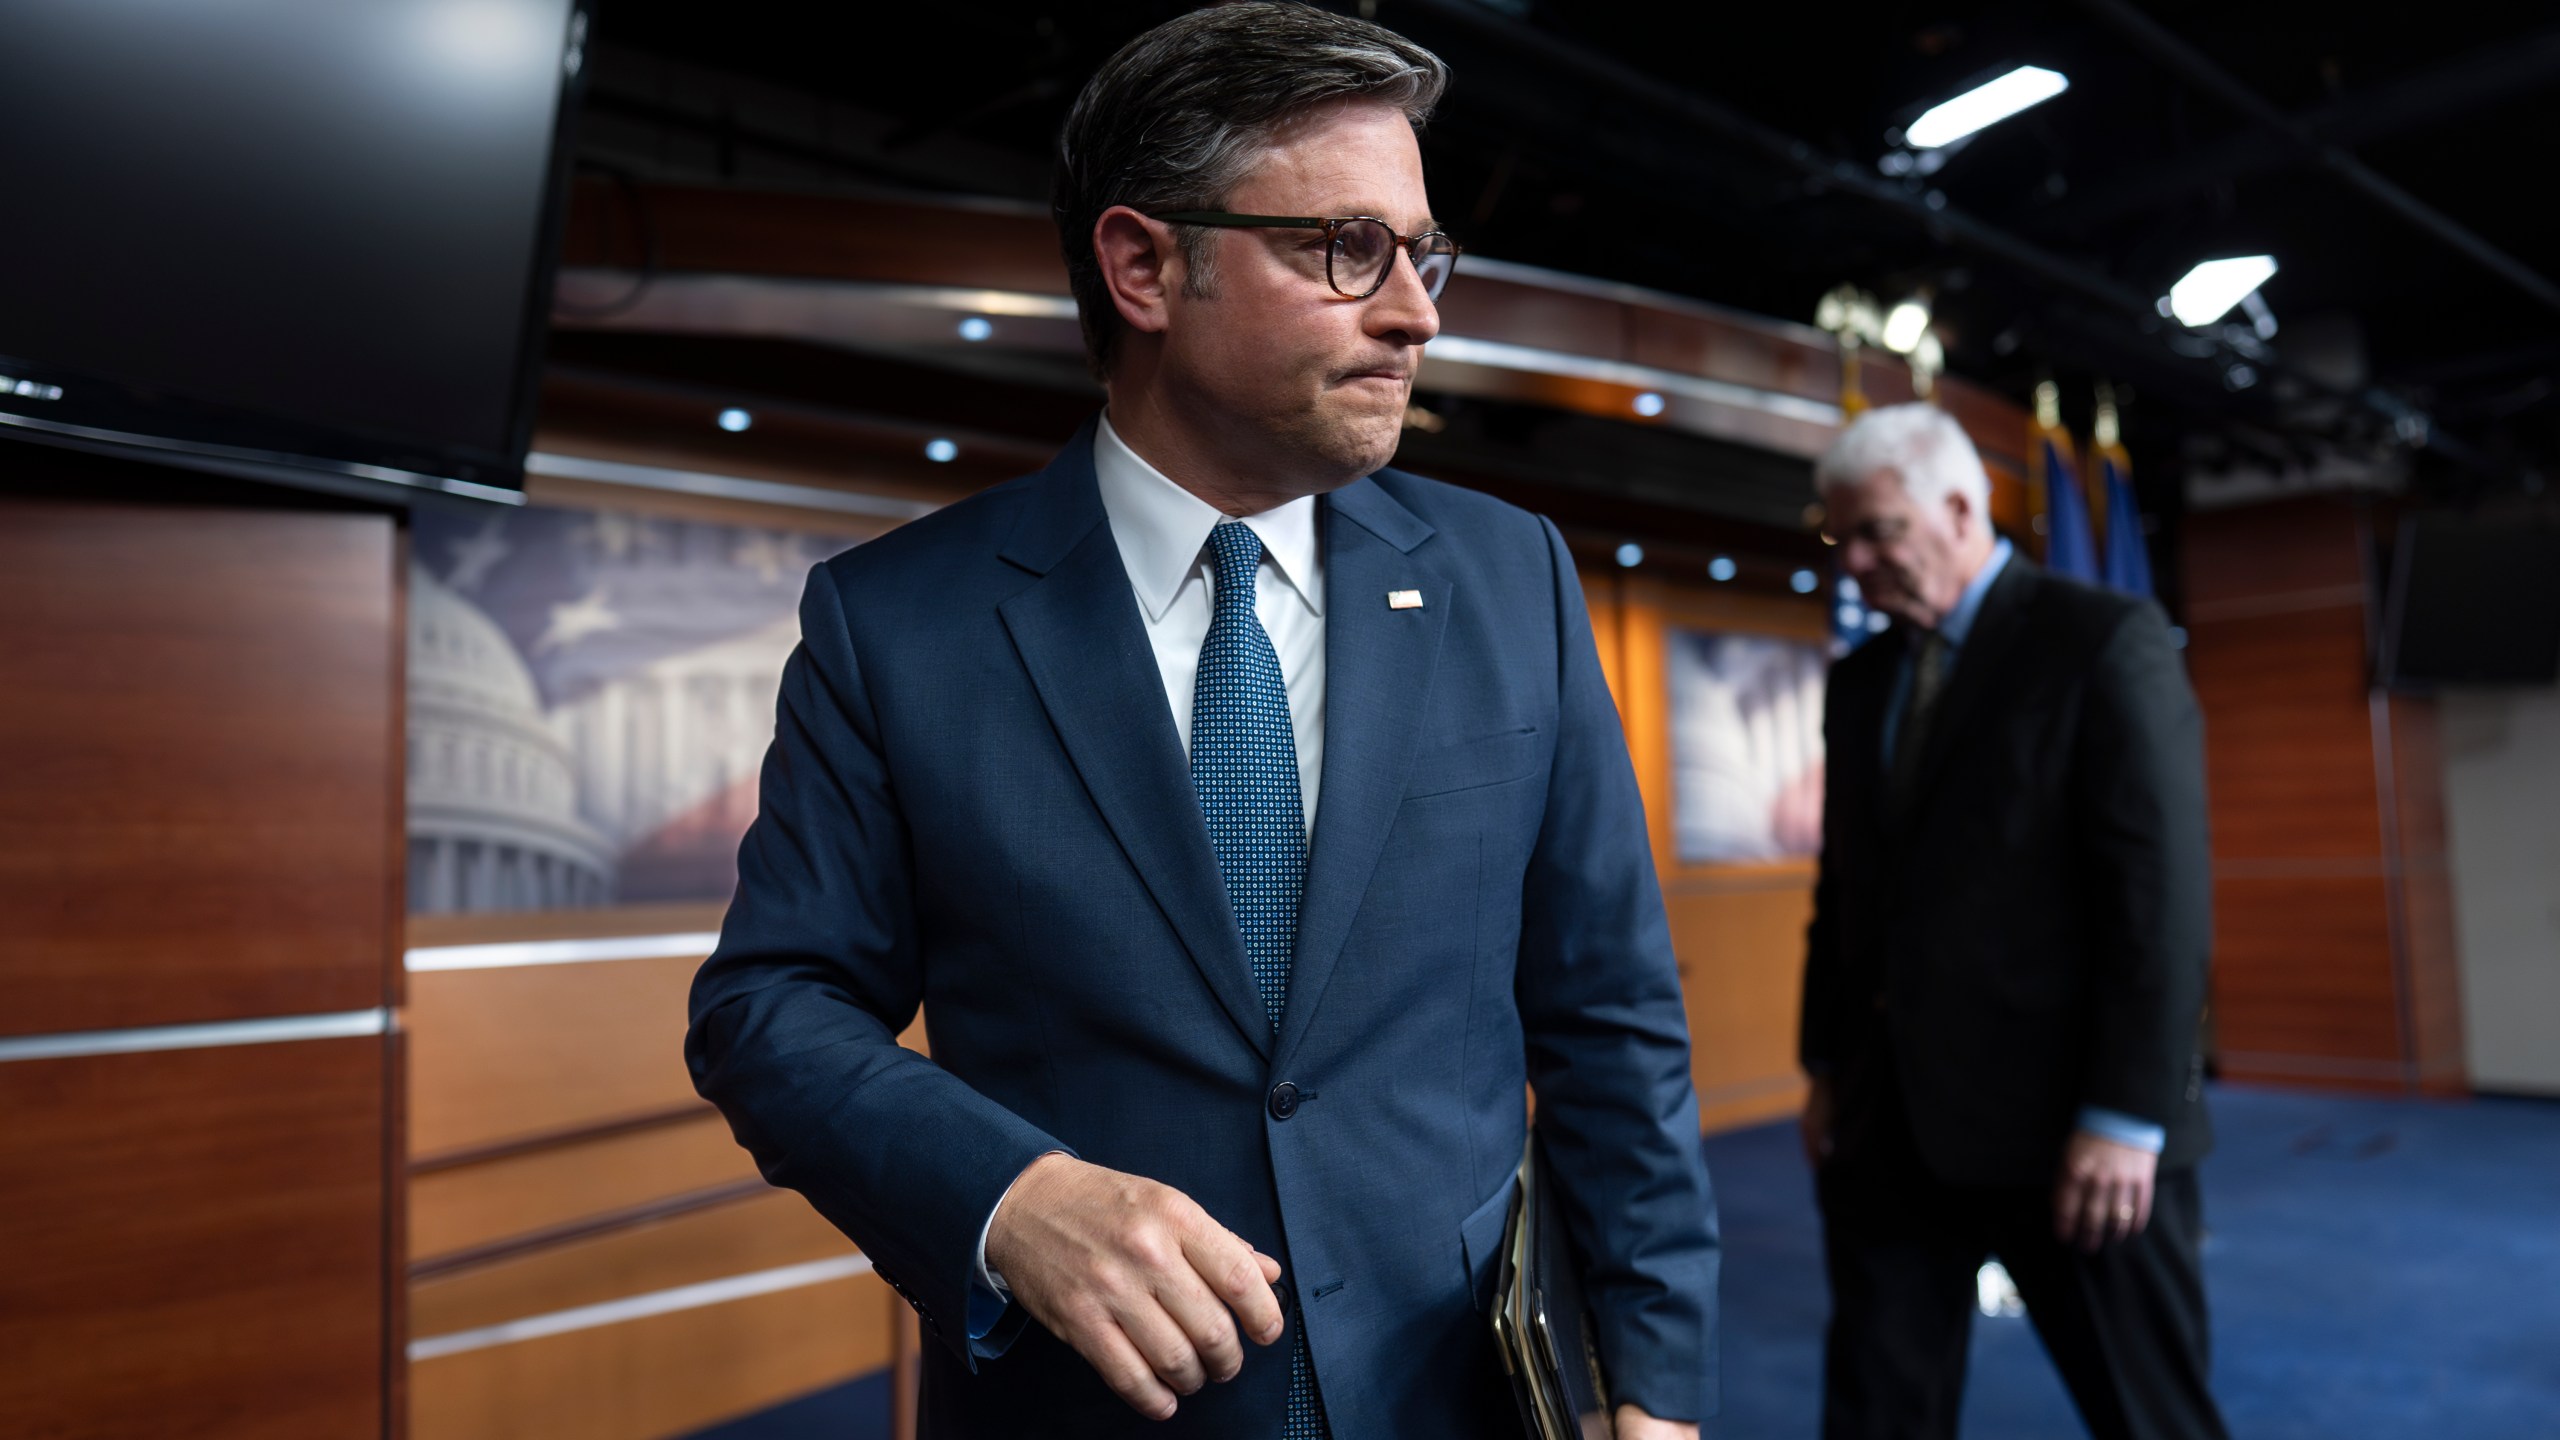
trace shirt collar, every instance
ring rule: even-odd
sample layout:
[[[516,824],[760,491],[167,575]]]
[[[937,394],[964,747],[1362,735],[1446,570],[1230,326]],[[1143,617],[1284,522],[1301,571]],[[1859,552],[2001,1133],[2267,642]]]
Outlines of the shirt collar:
[[[2006,538],[1998,538],[1988,559],[1969,583],[1938,628],[1938,633],[1950,648],[1960,648],[1965,642],[1987,593],[2011,557],[2014,548]]]
[[[1093,456],[1100,497],[1134,591],[1150,624],[1159,622],[1200,562],[1212,528],[1227,516],[1156,469],[1119,438],[1106,415],[1097,427]],[[1240,517],[1254,532],[1290,590],[1313,616],[1322,617],[1314,496],[1304,496],[1262,514]]]

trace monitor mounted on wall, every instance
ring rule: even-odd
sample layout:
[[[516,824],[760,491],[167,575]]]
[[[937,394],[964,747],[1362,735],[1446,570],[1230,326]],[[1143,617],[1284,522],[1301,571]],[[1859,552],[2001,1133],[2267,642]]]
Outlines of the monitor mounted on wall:
[[[329,489],[428,490],[501,499],[520,498],[586,28],[583,0],[265,0],[223,5],[170,5],[151,0],[22,0],[10,6],[0,69],[0,434]]]

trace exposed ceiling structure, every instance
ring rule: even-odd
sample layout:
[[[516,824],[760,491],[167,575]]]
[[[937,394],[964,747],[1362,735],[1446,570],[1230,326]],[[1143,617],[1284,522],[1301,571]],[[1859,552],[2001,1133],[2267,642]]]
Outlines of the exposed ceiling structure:
[[[1799,322],[1844,281],[1893,300],[1927,294],[1953,369],[2024,398],[2041,377],[2061,383],[2067,419],[2084,429],[2095,381],[2118,383],[2148,490],[2181,476],[2206,499],[2295,485],[2415,485],[2438,494],[2537,493],[2560,458],[2560,209],[2542,197],[2531,162],[2560,154],[2560,29],[2547,6],[2374,7],[2331,4],[2077,2],[1720,8],[1712,26],[1694,8],[1603,0],[1381,0],[1352,6],[1442,52],[1457,80],[1425,147],[1438,211],[1474,253],[1637,284]],[[1184,4],[961,0],[892,11],[739,0],[716,14],[659,0],[619,0],[603,9],[582,151],[604,165],[767,183],[851,181],[1036,200],[1044,197],[1049,143],[1073,92],[1111,50]],[[1888,139],[1929,106],[2027,63],[2067,75],[2067,93],[1917,162]],[[2198,260],[2263,252],[2282,265],[2262,291],[2266,322],[2241,314],[2195,330],[2160,315],[2155,302]]]

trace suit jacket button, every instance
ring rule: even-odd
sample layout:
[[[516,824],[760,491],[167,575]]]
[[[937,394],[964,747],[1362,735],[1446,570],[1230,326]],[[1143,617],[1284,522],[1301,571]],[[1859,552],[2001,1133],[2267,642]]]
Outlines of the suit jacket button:
[[[1287,1121],[1297,1112],[1301,1097],[1299,1089],[1293,1083],[1284,1081],[1273,1088],[1268,1098],[1268,1111],[1275,1120]]]

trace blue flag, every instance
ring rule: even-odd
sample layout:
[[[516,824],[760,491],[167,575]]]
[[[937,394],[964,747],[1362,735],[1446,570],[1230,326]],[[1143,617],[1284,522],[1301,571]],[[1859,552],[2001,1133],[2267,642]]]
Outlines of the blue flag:
[[[2099,581],[2100,574],[2084,492],[2069,454],[2068,441],[2054,430],[2041,435],[2039,449],[2045,494],[2047,523],[2045,563],[2048,569],[2058,574],[2094,583]]]
[[[2102,448],[2098,453],[2106,503],[2104,578],[2108,586],[2149,599],[2155,593],[2142,523],[2124,457],[2114,449]]]

